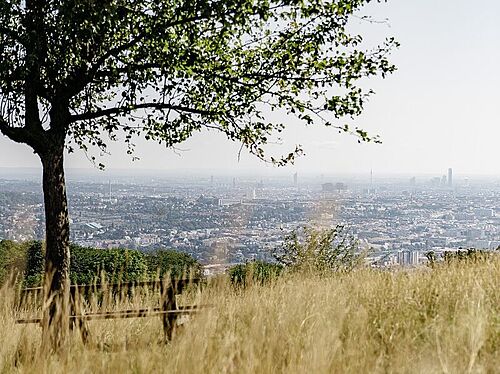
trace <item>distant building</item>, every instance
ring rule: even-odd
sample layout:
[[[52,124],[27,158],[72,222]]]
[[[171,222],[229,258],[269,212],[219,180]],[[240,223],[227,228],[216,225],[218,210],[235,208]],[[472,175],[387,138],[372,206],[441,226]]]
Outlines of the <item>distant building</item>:
[[[451,187],[453,186],[453,173],[452,168],[449,168],[448,171],[448,186]]]
[[[343,191],[347,189],[347,186],[343,183],[339,182],[338,184],[337,182],[335,186],[337,191]]]
[[[296,173],[298,172],[294,173],[293,178],[293,182],[295,187],[299,186],[298,185],[298,173]]]
[[[250,200],[255,200],[256,198],[256,190],[257,189],[253,188],[249,190],[246,196],[247,199]]]
[[[397,252],[397,263],[402,266],[414,265],[418,265],[419,261],[419,255],[420,255],[419,251],[404,250],[402,251]]]
[[[431,185],[435,186],[439,186],[441,179],[439,177],[435,177],[430,180]]]
[[[335,190],[334,184],[332,183],[326,183],[322,184],[322,191],[325,192],[334,192]]]
[[[242,203],[241,199],[222,198],[218,200],[218,206],[227,206],[240,204]]]

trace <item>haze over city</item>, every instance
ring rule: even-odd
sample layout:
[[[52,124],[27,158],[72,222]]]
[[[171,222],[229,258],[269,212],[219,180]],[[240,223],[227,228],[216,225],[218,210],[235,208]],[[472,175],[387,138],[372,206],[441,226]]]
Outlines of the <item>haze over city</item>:
[[[383,144],[357,144],[356,139],[320,125],[298,126],[291,121],[283,137],[283,144],[267,147],[273,153],[286,153],[297,144],[301,144],[306,154],[284,170],[279,170],[258,160],[244,150],[238,160],[239,144],[228,142],[222,134],[202,131],[183,143],[175,151],[139,139],[136,154],[141,160],[132,162],[121,143],[110,143],[110,154],[97,158],[109,169],[124,169],[133,173],[141,169],[214,173],[274,173],[289,174],[297,171],[301,173],[344,173],[367,174],[372,168],[376,175],[392,173],[440,175],[452,166],[457,175],[469,176],[478,175],[500,176],[498,149],[500,130],[497,107],[500,72],[497,67],[500,56],[500,50],[494,47],[500,38],[497,15],[500,11],[500,3],[493,1],[412,1],[408,0],[368,5],[359,16],[371,15],[374,20],[388,22],[370,23],[355,18],[351,26],[362,31],[368,44],[380,42],[387,36],[395,36],[402,46],[390,57],[399,70],[385,79],[371,79],[366,83],[376,91],[361,117],[344,122],[351,123],[381,137]],[[16,168],[25,167],[40,168],[40,160],[26,146],[17,144],[2,136],[0,140],[0,167]],[[67,168],[93,168],[83,152],[78,150],[66,158]]]

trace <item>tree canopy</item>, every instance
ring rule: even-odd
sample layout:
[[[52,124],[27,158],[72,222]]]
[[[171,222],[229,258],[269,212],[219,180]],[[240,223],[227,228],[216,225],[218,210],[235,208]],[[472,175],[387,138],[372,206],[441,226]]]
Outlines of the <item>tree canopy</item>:
[[[318,121],[358,135],[361,140],[373,140],[361,129],[352,129],[335,120],[360,114],[369,91],[365,91],[356,84],[360,78],[390,73],[395,69],[385,56],[396,43],[392,38],[370,50],[361,47],[362,36],[349,34],[347,28],[350,17],[371,0],[200,0],[194,1],[158,0],[11,0],[0,4],[0,131],[14,140],[29,144],[37,152],[43,150],[54,135],[69,135],[69,142],[86,150],[90,144],[105,149],[107,138],[115,139],[122,129],[131,152],[135,134],[172,146],[183,141],[200,129],[209,128],[223,132],[228,138],[240,142],[254,154],[281,164],[291,159],[302,150],[298,148],[280,158],[267,158],[263,149],[272,134],[283,130],[285,123],[268,121],[266,113],[273,111],[294,116],[306,124]]]

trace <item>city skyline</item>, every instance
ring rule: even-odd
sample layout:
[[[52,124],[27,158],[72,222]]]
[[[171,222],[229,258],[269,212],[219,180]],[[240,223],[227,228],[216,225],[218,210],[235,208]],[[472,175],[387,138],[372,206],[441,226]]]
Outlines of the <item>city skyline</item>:
[[[300,175],[294,174],[285,179],[269,181],[250,179],[208,177],[201,180],[178,179],[172,182],[159,179],[130,182],[125,180],[91,181],[69,181],[68,187],[71,216],[71,241],[80,245],[102,248],[126,247],[149,251],[159,248],[172,248],[188,253],[206,264],[242,262],[257,258],[271,261],[273,248],[277,248],[285,234],[299,227],[334,227],[338,224],[345,225],[359,240],[362,247],[370,248],[369,261],[375,266],[419,265],[426,261],[425,253],[432,251],[439,253],[467,248],[495,249],[500,245],[499,226],[500,213],[498,184],[470,184],[458,183],[450,188],[447,180],[437,176],[432,183],[415,184],[413,179],[400,182],[380,182],[367,180],[348,183],[318,179],[302,181]],[[5,180],[0,177],[0,199],[10,203],[0,207],[0,238],[19,240],[43,239],[44,225],[42,197],[36,182]]]

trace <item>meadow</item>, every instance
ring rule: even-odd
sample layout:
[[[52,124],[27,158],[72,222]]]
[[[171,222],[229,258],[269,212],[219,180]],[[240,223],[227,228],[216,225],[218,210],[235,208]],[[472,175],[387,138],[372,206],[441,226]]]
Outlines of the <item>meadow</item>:
[[[17,325],[14,320],[20,315],[13,288],[4,286],[0,291],[0,373],[36,373],[154,373],[158,372],[175,373],[497,373],[500,366],[500,257],[495,256],[486,261],[459,261],[430,268],[393,271],[361,269],[344,274],[320,277],[308,273],[284,275],[271,282],[263,284],[247,282],[246,287],[234,287],[226,276],[213,279],[204,288],[189,295],[192,302],[211,306],[179,326],[171,343],[164,344],[161,321],[158,317],[89,322],[91,340],[85,346],[75,331],[64,350],[56,355],[46,355],[41,346],[41,331],[38,325]],[[111,307],[117,308],[133,308],[148,302],[148,294],[137,298],[124,299]]]

